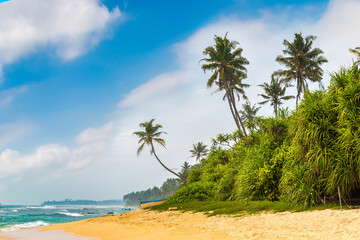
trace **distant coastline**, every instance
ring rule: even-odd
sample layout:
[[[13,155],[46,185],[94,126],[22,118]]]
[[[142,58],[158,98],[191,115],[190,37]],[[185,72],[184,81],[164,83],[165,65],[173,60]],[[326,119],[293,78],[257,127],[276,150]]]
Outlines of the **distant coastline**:
[[[42,206],[55,205],[125,205],[125,202],[122,200],[105,200],[101,201],[89,200],[80,200],[64,199],[66,200],[58,201],[54,201],[56,200],[50,201],[45,201],[42,203],[41,204]]]

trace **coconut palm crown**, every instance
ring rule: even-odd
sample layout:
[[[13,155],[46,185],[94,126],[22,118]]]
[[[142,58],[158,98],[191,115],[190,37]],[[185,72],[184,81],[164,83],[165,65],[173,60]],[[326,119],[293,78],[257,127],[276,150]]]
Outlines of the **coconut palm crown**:
[[[231,41],[227,39],[227,35],[223,38],[215,35],[215,45],[207,47],[202,53],[208,57],[200,60],[206,62],[206,63],[201,66],[205,73],[207,71],[213,72],[211,76],[208,80],[207,85],[209,88],[214,85],[218,86],[216,92],[225,90],[224,99],[227,99],[232,115],[239,130],[241,128],[246,137],[246,131],[243,123],[238,113],[236,106],[236,98],[240,101],[240,97],[247,99],[244,89],[250,86],[241,82],[247,77],[247,70],[245,66],[249,64],[249,62],[242,54],[243,49],[236,47],[240,44],[235,41]]]
[[[197,142],[199,143],[193,144],[193,149],[189,152],[193,155],[189,156],[192,158],[196,158],[196,161],[200,161],[201,157],[205,157],[206,156],[208,152],[207,145],[206,145],[201,142]]]
[[[269,84],[265,82],[263,84],[257,85],[261,87],[262,87],[265,93],[263,94],[257,94],[266,100],[263,101],[258,103],[262,105],[270,102],[270,105],[274,107],[275,118],[276,117],[277,117],[279,105],[283,104],[282,100],[287,100],[295,98],[295,97],[290,95],[286,96],[285,95],[287,86],[282,86],[282,82],[279,78],[279,77],[272,76],[270,84]]]
[[[165,134],[167,133],[159,130],[163,128],[163,126],[159,124],[154,125],[154,123],[155,119],[151,119],[150,121],[141,123],[139,125],[143,130],[144,131],[139,131],[133,132],[133,136],[134,134],[140,138],[138,142],[140,145],[137,151],[137,155],[139,155],[142,151],[143,150],[145,145],[151,146],[150,147],[150,152],[152,156],[153,154],[158,161],[165,169],[184,181],[187,181],[183,177],[173,171],[164,165],[160,160],[155,152],[154,143],[155,142],[159,143],[161,146],[165,147],[165,140],[161,138],[160,139],[160,135]]]
[[[360,65],[360,47],[356,47],[355,49],[351,49],[350,47],[349,51],[354,54],[355,54],[357,62],[356,60],[356,64],[359,65]]]
[[[252,130],[255,129],[255,118],[257,113],[260,108],[261,107],[256,107],[256,104],[253,105],[248,101],[247,100],[245,104],[242,104],[242,110],[238,111],[241,115],[241,119],[244,123],[248,129]]]
[[[301,94],[305,91],[308,86],[307,80],[321,84],[323,73],[323,71],[320,66],[328,61],[322,54],[324,53],[321,49],[317,48],[313,48],[313,42],[317,37],[310,35],[304,38],[301,33],[295,33],[294,41],[290,42],[284,38],[283,45],[285,46],[285,50],[282,52],[287,56],[278,56],[275,60],[281,64],[281,65],[285,66],[286,70],[280,70],[276,72],[276,75],[282,76],[286,82],[290,83],[295,80],[297,89],[296,104],[297,108]]]

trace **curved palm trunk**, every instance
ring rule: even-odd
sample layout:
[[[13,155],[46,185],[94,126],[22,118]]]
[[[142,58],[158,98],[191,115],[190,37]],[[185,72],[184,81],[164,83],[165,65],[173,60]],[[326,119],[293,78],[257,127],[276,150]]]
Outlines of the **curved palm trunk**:
[[[186,179],[181,176],[165,166],[160,160],[157,155],[154,148],[152,141],[151,142],[151,149],[152,151],[150,152],[154,153],[154,155],[158,161],[165,169],[173,174],[179,178],[186,184]]]
[[[235,98],[232,92],[229,94],[231,94],[231,98],[235,114],[237,119],[241,126],[245,136],[247,137],[247,133],[243,123],[239,115],[236,107]]]

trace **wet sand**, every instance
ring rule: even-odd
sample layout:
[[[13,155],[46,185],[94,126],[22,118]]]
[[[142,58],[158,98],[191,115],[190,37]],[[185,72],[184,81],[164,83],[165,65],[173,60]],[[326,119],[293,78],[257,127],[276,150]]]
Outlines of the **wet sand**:
[[[328,210],[293,213],[286,212],[273,214],[267,213],[241,217],[229,217],[225,216],[208,217],[199,213],[182,213],[175,211],[159,212],[144,210],[138,210],[120,215],[97,218],[75,222],[49,226],[40,228],[42,232],[36,234],[50,233],[54,230],[60,230],[80,236],[104,240],[119,240],[123,239],[130,240],[186,240],[201,239],[205,240],[214,239],[228,240],[239,239],[252,239],[256,240],[265,239],[271,240],[286,239],[299,239],[303,240],[308,239],[315,240],[319,239],[334,240],[360,240],[360,210]],[[17,239],[36,240],[41,238],[19,238]],[[71,239],[69,234],[66,238],[60,238],[63,240]]]
[[[19,230],[8,232],[4,232],[0,234],[0,239],[3,240],[17,240],[15,239],[24,240],[96,240],[96,238],[86,238],[74,235],[69,233],[65,233],[61,230],[47,231],[40,232],[36,229],[22,229],[24,230]]]

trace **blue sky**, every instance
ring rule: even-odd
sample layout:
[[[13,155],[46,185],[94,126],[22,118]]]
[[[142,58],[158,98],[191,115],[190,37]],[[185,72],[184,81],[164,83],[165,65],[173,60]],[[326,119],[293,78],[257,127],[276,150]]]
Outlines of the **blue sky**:
[[[67,197],[101,199],[120,198],[129,191],[142,189],[157,185],[169,177],[146,152],[143,157],[136,158],[136,142],[131,135],[139,123],[154,117],[167,124],[169,134],[169,150],[161,152],[171,166],[177,169],[187,157],[189,149],[195,141],[208,142],[215,133],[232,130],[234,127],[225,105],[205,87],[206,76],[201,74],[201,70],[197,63],[201,57],[202,45],[211,44],[213,35],[229,32],[229,36],[239,41],[250,61],[249,78],[255,85],[266,80],[270,72],[279,68],[272,59],[281,53],[282,39],[291,37],[296,30],[319,36],[319,47],[328,50],[331,63],[325,67],[330,71],[340,64],[350,63],[351,57],[346,50],[357,42],[350,30],[343,29],[342,38],[326,41],[338,22],[334,16],[334,8],[343,7],[344,17],[339,20],[359,25],[358,18],[352,20],[348,12],[359,8],[359,0],[347,0],[340,4],[340,0],[326,1],[249,1],[245,0],[177,1],[160,1],[70,0],[63,2],[70,5],[71,13],[42,14],[41,8],[56,12],[62,7],[57,0],[52,7],[43,0],[33,0],[25,22],[17,21],[11,13],[23,14],[29,3],[19,0],[0,3],[0,16],[4,16],[0,24],[0,65],[2,69],[2,81],[0,88],[0,163],[12,170],[4,170],[0,194],[6,203],[39,203],[43,200],[59,200]],[[246,48],[256,41],[270,51],[258,52],[256,47]],[[78,13],[87,4],[93,9],[90,14],[82,15]],[[249,90],[250,99],[256,103],[256,88]],[[80,16],[69,23],[63,17]],[[22,31],[19,35],[15,30],[14,21]],[[261,114],[269,115],[272,111],[264,109]],[[92,177],[94,174],[103,176],[95,181]],[[257,65],[262,70],[262,75],[255,70]],[[198,128],[197,123],[202,123],[205,128]],[[73,189],[63,188],[72,183]],[[185,132],[183,137],[174,135]],[[9,12],[5,17],[1,12]],[[172,118],[178,114],[183,117]]]
[[[30,133],[21,141],[9,143],[8,147],[30,150],[38,145],[51,141],[66,143],[73,134],[82,130],[85,125],[98,125],[109,118],[108,114],[123,95],[152,77],[177,68],[170,46],[185,39],[200,27],[212,22],[221,17],[229,15],[236,16],[240,19],[250,19],[258,17],[263,10],[270,9],[277,11],[290,6],[295,9],[309,4],[314,8],[312,12],[322,13],[328,1],[242,1],[238,0],[230,1],[157,1],[153,2],[145,1],[115,1],[107,0],[102,2],[110,9],[118,6],[124,15],[111,28],[109,36],[92,49],[73,60],[65,62],[57,57],[49,47],[41,47],[38,51],[23,56],[12,63],[4,66],[3,71],[4,82],[0,87],[2,91],[27,85],[29,90],[20,96],[10,105],[2,109],[3,113],[3,122],[25,121],[34,124],[37,130]]]

